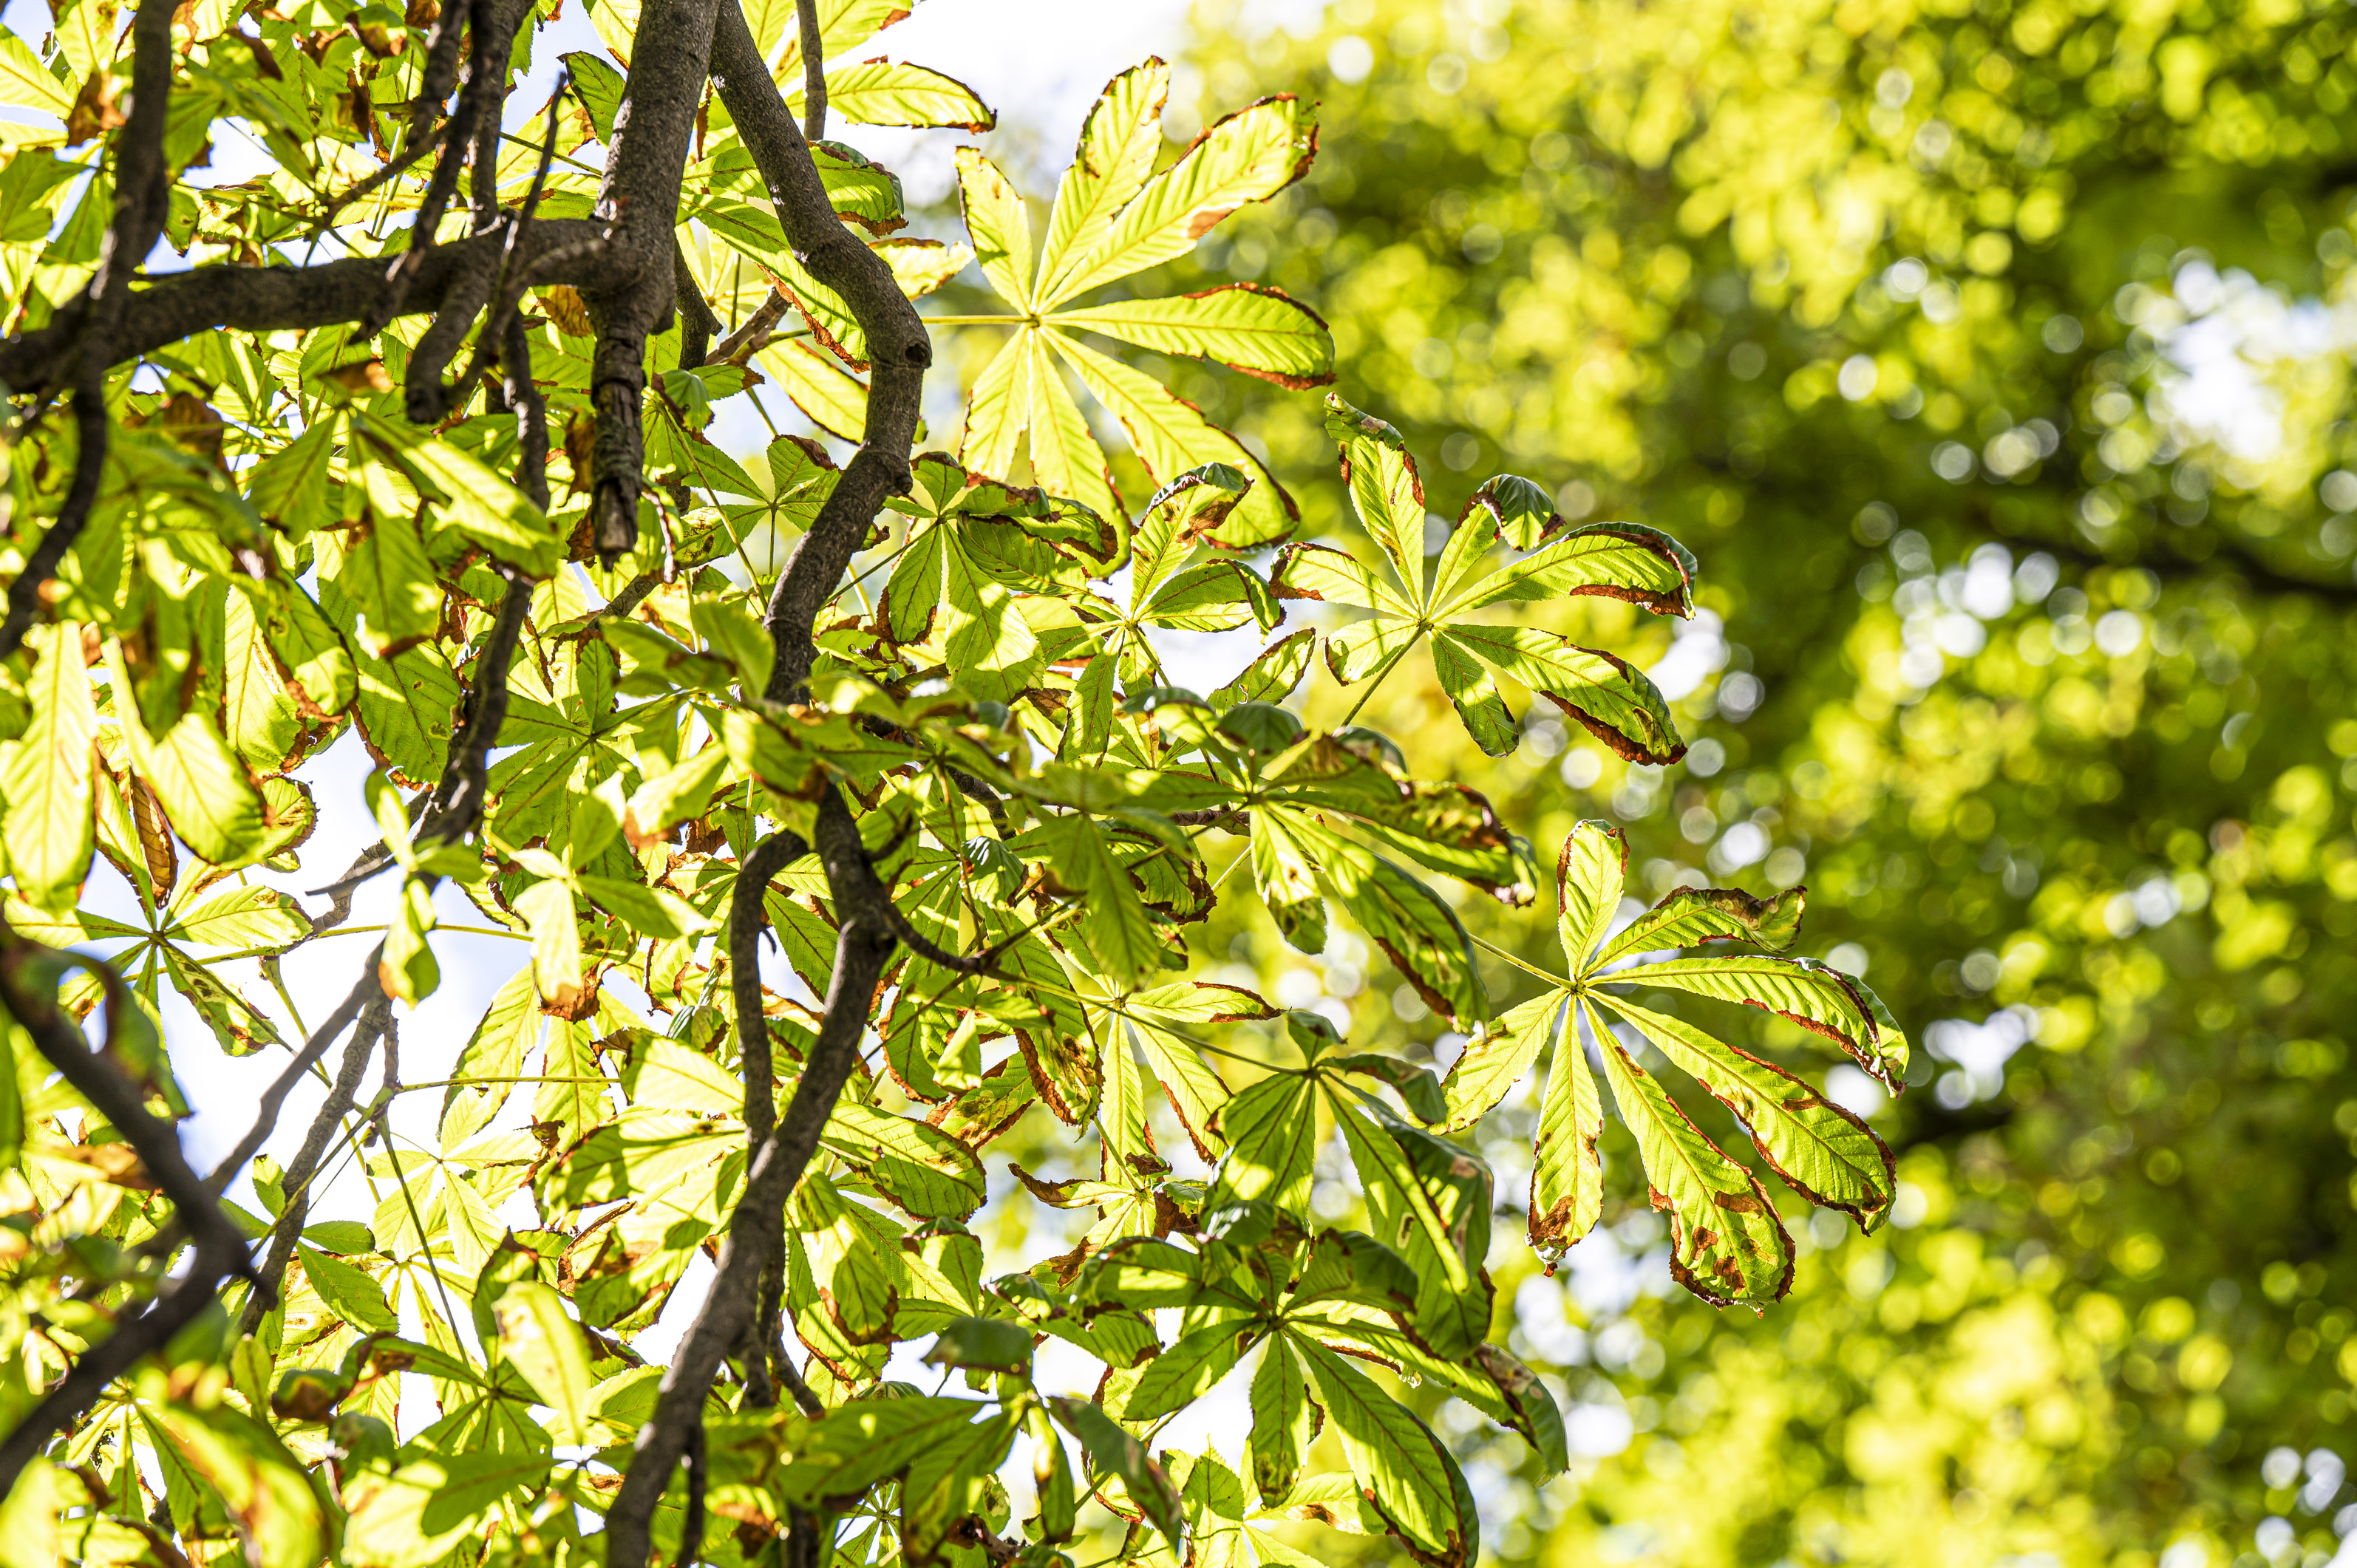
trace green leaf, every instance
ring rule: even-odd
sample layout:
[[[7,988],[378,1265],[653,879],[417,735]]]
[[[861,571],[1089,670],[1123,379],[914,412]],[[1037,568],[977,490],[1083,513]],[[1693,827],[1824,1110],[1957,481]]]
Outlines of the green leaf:
[[[1460,532],[1475,507],[1484,510],[1505,541],[1518,550],[1531,551],[1563,526],[1564,521],[1555,510],[1552,495],[1542,486],[1519,475],[1501,474],[1484,482],[1470,497],[1459,523]]]
[[[1552,989],[1482,1024],[1450,1067],[1442,1086],[1448,1113],[1439,1129],[1453,1133],[1469,1129],[1499,1102],[1532,1066],[1555,1035],[1566,992]]]
[[[976,259],[992,288],[1020,314],[1030,314],[1031,306],[1027,281],[1032,265],[1032,241],[1028,209],[1023,199],[995,164],[975,147],[957,147],[954,160],[963,215]],[[1004,467],[991,471],[1005,473]]]
[[[272,887],[254,886],[230,889],[178,916],[165,928],[164,936],[194,945],[227,949],[285,947],[312,933],[313,924],[294,897]]]
[[[673,940],[705,931],[717,923],[716,918],[705,915],[673,892],[618,878],[581,874],[574,879],[580,895],[599,911],[619,917],[637,933],[662,940]]]
[[[1690,1291],[1714,1305],[1761,1306],[1781,1299],[1792,1286],[1793,1247],[1763,1186],[1700,1132],[1666,1091],[1630,1057],[1606,1025],[1590,1011],[1589,1023],[1624,1122],[1636,1140],[1648,1181],[1671,1217],[1673,1275]]]
[[[1096,243],[1061,270],[1067,279],[1048,302],[1069,297],[1185,253],[1203,235],[1238,207],[1268,198],[1306,173],[1316,152],[1316,107],[1288,94],[1261,100],[1213,124],[1174,165],[1146,181]]]
[[[817,427],[842,440],[857,440],[865,423],[867,387],[847,373],[835,358],[807,339],[789,338],[757,352],[754,362]]]
[[[74,102],[74,90],[54,78],[14,31],[0,30],[0,102],[46,113],[63,119],[71,113]]]
[[[1467,1028],[1489,1015],[1489,1005],[1469,939],[1453,911],[1429,887],[1390,862],[1301,813],[1271,806],[1254,811],[1256,842],[1263,817],[1287,816],[1289,832],[1314,862],[1316,884],[1326,896],[1341,904],[1431,1008]]]
[[[953,1318],[940,1330],[934,1345],[922,1359],[929,1365],[976,1369],[1015,1374],[1025,1372],[1030,1365],[1033,1345],[1032,1334],[1019,1324],[1005,1319],[963,1316]]]
[[[327,1508],[302,1465],[266,1424],[221,1404],[204,1411],[176,1402],[152,1418],[168,1439],[171,1453],[210,1488],[243,1542],[247,1559],[273,1568],[294,1568],[320,1562],[331,1545],[331,1527]]]
[[[1558,636],[1534,628],[1485,626],[1458,622],[1433,634],[1436,649],[1445,639],[1552,702],[1624,759],[1663,765],[1678,760],[1687,749],[1658,690],[1645,674],[1610,653],[1579,647]]]
[[[1293,390],[1307,390],[1333,381],[1333,341],[1322,318],[1276,288],[1240,282],[1182,296],[1128,300],[1059,312],[1051,318],[1056,325],[1097,332],[1152,351],[1203,358]]]
[[[1335,393],[1327,394],[1325,430],[1338,444],[1341,474],[1361,526],[1393,566],[1412,597],[1421,601],[1424,527],[1426,510],[1424,488],[1415,462],[1398,431],[1384,421],[1349,405]]]
[[[556,1417],[553,1432],[558,1443],[576,1444],[592,1442],[589,1360],[581,1330],[565,1310],[562,1297],[548,1284],[529,1281],[510,1284],[494,1306],[502,1352]]]
[[[1569,1466],[1567,1441],[1561,1416],[1547,1388],[1532,1369],[1500,1347],[1486,1343],[1477,1348],[1475,1362],[1494,1389],[1499,1407],[1491,1412],[1523,1434],[1534,1449],[1545,1474],[1558,1474]]]
[[[972,1400],[919,1396],[863,1400],[838,1408],[812,1423],[792,1465],[780,1472],[778,1485],[788,1500],[802,1506],[856,1499],[877,1484],[908,1470],[915,1460],[951,1434],[970,1426],[985,1407]]]
[[[346,422],[332,413],[313,422],[298,437],[255,465],[247,477],[247,497],[257,511],[298,538],[340,521],[333,469]]]
[[[1329,940],[1323,890],[1313,856],[1314,849],[1302,830],[1308,825],[1285,810],[1265,808],[1252,814],[1251,854],[1257,890],[1286,942],[1307,953],[1322,952]]]
[[[1609,995],[1604,1004],[1641,1030],[1671,1063],[1688,1074],[1738,1119],[1780,1178],[1818,1205],[1848,1212],[1869,1232],[1889,1209],[1895,1191],[1895,1165],[1890,1150],[1856,1114],[1826,1099],[1784,1070],[1699,1031],[1684,1021]]]
[[[1232,435],[1213,425],[1200,411],[1144,374],[1081,344],[1051,328],[1042,328],[1041,336],[1074,371],[1090,392],[1121,424],[1139,461],[1159,484],[1209,463],[1222,463],[1250,474],[1253,489],[1211,535],[1218,544],[1242,550],[1279,539],[1298,522],[1298,507],[1262,464]]]
[[[515,897],[514,909],[527,920],[533,940],[533,967],[536,987],[544,1003],[561,1012],[569,1012],[578,1000],[586,984],[573,889],[560,879],[535,883]]]
[[[1232,680],[1208,695],[1213,709],[1223,712],[1243,702],[1282,702],[1290,696],[1306,672],[1316,645],[1317,632],[1308,628],[1286,635],[1265,649]]]
[[[305,1277],[339,1318],[366,1332],[396,1333],[399,1327],[397,1317],[387,1304],[383,1287],[359,1267],[308,1246],[298,1245],[297,1252]]]
[[[1440,1122],[1448,1112],[1440,1087],[1429,1069],[1394,1057],[1374,1053],[1359,1053],[1325,1058],[1322,1065],[1333,1070],[1365,1073],[1394,1087],[1411,1113],[1428,1124]]]
[[[1482,1271],[1489,1249],[1491,1185],[1488,1166],[1458,1148],[1388,1117],[1376,1121],[1329,1087],[1328,1096],[1363,1187],[1374,1238],[1397,1252],[1415,1274],[1415,1330],[1436,1355],[1466,1356],[1489,1332],[1492,1289]]]
[[[437,925],[428,886],[421,877],[413,874],[404,880],[400,899],[387,929],[383,955],[379,963],[379,978],[390,995],[414,1005],[438,988],[439,971],[426,937]]]
[[[1313,1186],[1318,1129],[1314,1081],[1303,1074],[1275,1072],[1250,1085],[1215,1109],[1212,1126],[1227,1141],[1228,1154],[1220,1170],[1212,1205],[1230,1199],[1265,1199],[1286,1212],[1298,1214],[1307,1207]]]
[[[1540,1109],[1528,1208],[1528,1229],[1533,1244],[1551,1259],[1585,1238],[1594,1229],[1602,1210],[1602,1169],[1598,1145],[1602,1133],[1602,1106],[1574,1014],[1563,1023],[1557,1036]],[[1549,999],[1559,1003],[1563,993],[1555,993]]]
[[[1495,757],[1512,750],[1519,741],[1521,732],[1490,673],[1461,642],[1445,634],[1434,634],[1431,648],[1436,675],[1470,736],[1485,753]]]
[[[707,1114],[739,1115],[745,1099],[740,1082],[713,1058],[680,1042],[640,1031],[630,1031],[631,1057],[621,1076],[626,1094],[632,1106]]]
[[[823,1146],[865,1175],[895,1204],[920,1219],[961,1219],[980,1207],[987,1193],[980,1161],[964,1145],[929,1124],[845,1099],[838,1101],[822,1136]]]
[[[1163,946],[1129,874],[1116,859],[1099,820],[1077,813],[1050,821],[1049,857],[1060,877],[1082,901],[1079,932],[1100,972],[1122,987],[1134,985],[1158,971]]]
[[[1467,1568],[1479,1555],[1479,1520],[1469,1491],[1450,1452],[1424,1423],[1332,1350],[1297,1337],[1293,1344],[1307,1363],[1358,1487],[1382,1516],[1387,1529],[1418,1562],[1433,1568]]]
[[[1095,1470],[1119,1477],[1129,1498],[1167,1538],[1174,1552],[1184,1551],[1185,1529],[1178,1491],[1161,1467],[1150,1458],[1143,1443],[1121,1427],[1098,1404],[1065,1396],[1051,1396],[1046,1401],[1058,1422],[1082,1444]]]
[[[353,1568],[429,1568],[470,1539],[484,1539],[503,1501],[542,1487],[550,1470],[546,1453],[476,1451],[418,1457],[381,1479],[372,1477],[360,1482],[347,1495],[352,1505],[344,1540],[344,1561]]]
[[[1775,1014],[1832,1041],[1888,1086],[1903,1082],[1908,1054],[1906,1039],[1889,1027],[1879,1002],[1859,981],[1813,960],[1751,954],[1675,960],[1626,972],[1646,983],[1756,1006]]]
[[[320,574],[353,606],[364,623],[358,639],[367,652],[382,659],[413,647],[427,639],[438,626],[442,597],[414,521],[406,514],[379,515],[360,523],[339,547],[322,550]]]
[[[1251,489],[1252,478],[1228,464],[1213,462],[1178,475],[1152,497],[1135,523],[1132,543],[1131,604],[1135,607],[1147,603],[1157,587],[1185,562],[1193,545],[1222,521]]]
[[[912,64],[878,59],[829,69],[825,74],[829,111],[856,124],[950,128],[983,133],[995,128],[996,116],[969,88],[942,73]],[[786,94],[789,102],[800,102],[800,92],[790,88]]]
[[[160,738],[150,736],[135,714],[124,714],[122,730],[135,768],[155,792],[173,830],[200,858],[221,866],[247,865],[267,851],[267,833],[263,801],[251,779],[208,717],[190,711]],[[129,690],[127,681],[115,686],[116,691]]]
[[[249,1056],[266,1045],[284,1043],[274,1022],[253,1007],[236,989],[173,947],[163,949],[164,970],[174,988],[188,1001],[212,1031],[224,1051],[234,1057]]]
[[[1039,1508],[1037,1538],[1051,1542],[1069,1541],[1076,1527],[1079,1498],[1068,1456],[1043,1408],[1036,1405],[1026,1415],[1026,1426],[1033,1444],[1033,1474]]]
[[[384,420],[356,411],[351,415],[354,438],[368,440],[394,459],[424,493],[437,496],[436,517],[502,562],[537,578],[553,572],[562,558],[563,542],[538,507],[475,456],[446,439],[419,431],[403,422]]]
[[[30,683],[31,721],[0,762],[0,798],[5,798],[5,817],[0,832],[19,897],[43,909],[70,909],[77,901],[93,848],[93,748],[98,722],[85,664],[80,626],[63,621],[47,630]]]
[[[1805,888],[1793,887],[1763,900],[1732,888],[1676,888],[1636,918],[1584,964],[1577,954],[1570,955],[1581,976],[1594,973],[1620,960],[1642,952],[1684,948],[1717,941],[1735,941],[1781,950],[1797,939],[1805,903]],[[1840,981],[1828,983],[1838,992]]]
[[[561,59],[570,73],[575,89],[587,107],[598,141],[607,143],[612,139],[614,119],[627,90],[624,77],[593,52],[580,51],[563,55]]]
[[[1624,600],[1660,613],[1686,617],[1692,615],[1692,582],[1697,569],[1692,556],[1670,536],[1642,525],[1608,522],[1584,526],[1437,605],[1435,614],[1454,617],[1499,604],[1550,601],[1569,596],[1596,595]],[[1469,520],[1459,523],[1459,532],[1482,526],[1472,523]]]
[[[1238,1364],[1255,1336],[1251,1329],[1229,1322],[1186,1333],[1146,1364],[1132,1385],[1121,1414],[1131,1423],[1149,1422],[1178,1412],[1203,1395]]]
[[[1586,959],[1603,940],[1617,913],[1625,886],[1627,848],[1620,830],[1610,823],[1588,820],[1577,824],[1566,836],[1558,858],[1558,938],[1572,974],[1587,973]]]
[[[440,1114],[444,1146],[452,1148],[488,1124],[511,1098],[513,1079],[521,1074],[523,1061],[539,1042],[543,1023],[531,968],[527,965],[502,983],[451,1068]]]
[[[1248,1447],[1254,1482],[1265,1504],[1277,1506],[1292,1492],[1323,1422],[1323,1412],[1310,1398],[1304,1369],[1285,1336],[1268,1340],[1249,1388],[1253,1423]]]
[[[843,143],[823,141],[811,145],[811,154],[836,217],[860,225],[873,234],[884,234],[906,225],[901,182],[889,171]]]

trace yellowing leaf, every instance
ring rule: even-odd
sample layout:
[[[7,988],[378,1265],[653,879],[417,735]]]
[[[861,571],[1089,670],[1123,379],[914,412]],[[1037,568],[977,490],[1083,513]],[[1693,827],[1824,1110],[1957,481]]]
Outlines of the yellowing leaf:
[[[996,166],[975,147],[959,147],[954,159],[965,224],[973,240],[975,258],[993,288],[1020,313],[1028,314],[1031,309],[1028,279],[1032,264],[1032,239],[1028,210],[1022,199]]]
[[[843,440],[857,440],[865,425],[867,388],[845,371],[839,360],[806,339],[789,338],[756,353],[755,363],[821,429]]]
[[[67,909],[74,905],[93,849],[93,743],[98,728],[79,625],[61,621],[47,632],[30,685],[32,720],[0,764],[0,797],[5,800],[5,821],[0,831],[20,897],[42,908]]]
[[[1698,1130],[1660,1084],[1631,1058],[1610,1031],[1591,1011],[1589,1023],[1622,1117],[1637,1143],[1657,1206],[1667,1209],[1671,1217],[1673,1275],[1687,1288],[1713,1304],[1764,1305],[1781,1298],[1791,1286],[1794,1251],[1763,1186]]]
[[[829,112],[855,124],[917,127],[957,128],[982,134],[996,127],[996,116],[969,88],[941,72],[909,63],[880,59],[830,68],[826,73]],[[797,74],[785,92],[790,102],[800,102],[801,77]]]
[[[1324,321],[1313,311],[1273,287],[1240,283],[1181,296],[1129,300],[1059,312],[1051,318],[1057,325],[1098,332],[1154,351],[1207,359],[1297,391],[1326,384],[1333,380],[1333,344]]]
[[[630,55],[641,12],[641,0],[593,0],[589,6],[591,22],[600,40],[626,71],[631,64]]]
[[[23,41],[12,31],[0,27],[0,102],[39,111],[63,118],[72,111],[74,91],[51,75]]]
[[[1051,307],[1079,291],[1070,286],[1075,267],[1087,265],[1110,231],[1118,214],[1146,183],[1162,142],[1160,117],[1168,94],[1170,69],[1159,58],[1151,58],[1110,81],[1085,121],[1071,162],[1059,186],[1039,263],[1036,295],[1042,308]]]
[[[1213,124],[1172,166],[1147,180],[1115,219],[1102,241],[1074,264],[1057,297],[1069,297],[1179,255],[1236,208],[1269,197],[1306,173],[1317,147],[1315,106],[1284,94],[1260,101]]]
[[[1043,334],[1092,392],[1121,423],[1138,458],[1158,484],[1167,484],[1187,471],[1211,462],[1222,462],[1254,476],[1253,489],[1212,536],[1222,544],[1239,549],[1281,538],[1298,522],[1298,510],[1288,494],[1236,437],[1212,424],[1198,409],[1143,374],[1050,329]]]

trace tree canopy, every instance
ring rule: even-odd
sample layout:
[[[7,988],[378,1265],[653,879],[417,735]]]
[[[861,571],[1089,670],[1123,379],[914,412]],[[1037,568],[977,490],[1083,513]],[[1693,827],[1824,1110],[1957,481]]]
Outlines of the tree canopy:
[[[899,7],[856,0],[606,0],[544,102],[521,86],[562,5],[78,5],[0,39],[11,460],[0,642],[0,1000],[12,1061],[0,1099],[0,1561],[149,1563],[1168,1564],[1500,1561],[2325,1563],[2344,1516],[2357,1105],[2338,1020],[2357,916],[2357,730],[2334,623],[2356,606],[2347,25],[2329,7],[1410,4],[1198,12],[1193,53],[1115,75],[1046,182],[981,145],[994,110],[935,62],[891,58]],[[952,204],[919,204],[845,125],[957,132]],[[179,1123],[220,1054],[270,1064],[233,1147],[199,1159]],[[481,965],[504,980],[447,1041],[418,1012]],[[234,185],[192,178],[231,133],[275,161]]]
[[[1533,1283],[1519,1349],[1592,1407],[1608,1454],[1550,1483],[1504,1446],[1466,1436],[1506,1490],[1501,1556],[1824,1561],[2319,1561],[2348,1530],[2357,1079],[2352,1078],[2352,712],[2351,137],[2347,17],[2331,6],[1911,5],[1375,5],[1360,0],[1297,34],[1199,13],[1206,119],[1269,74],[1317,96],[1330,156],[1267,216],[1244,215],[1198,259],[1311,298],[1334,325],[1340,383],[1387,386],[1401,429],[1468,480],[1546,452],[1577,463],[1561,510],[1665,528],[1705,562],[1695,624],[1641,623],[1623,650],[1653,671],[1694,749],[1658,774],[1537,725],[1485,785],[1510,824],[1544,844],[1590,815],[1616,821],[1652,890],[1685,879],[1808,886],[1812,938],[1840,944],[1919,1042],[1913,1091],[1868,1119],[1897,1153],[1904,1223],[1871,1237],[1803,1236],[1793,1298],[1764,1317],[1707,1312],[1598,1266],[1567,1305]],[[1312,426],[1284,401],[1226,380],[1216,406],[1258,435],[1281,470],[1313,449]],[[1662,1245],[1639,1189],[1608,1181],[1607,1222],[1633,1263]],[[1423,736],[1445,693],[1394,684],[1361,718]],[[1554,950],[1536,929],[1469,916],[1471,929],[1535,962]],[[1512,1102],[1474,1135],[1499,1160],[1539,1110]],[[1435,1023],[1399,1019],[1372,1040],[1431,1036]]]

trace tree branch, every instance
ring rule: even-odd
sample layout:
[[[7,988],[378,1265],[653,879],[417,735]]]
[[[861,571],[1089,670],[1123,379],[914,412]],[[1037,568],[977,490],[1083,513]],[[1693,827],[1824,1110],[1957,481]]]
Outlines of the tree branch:
[[[716,0],[659,0],[643,10],[633,44],[633,65],[614,123],[612,146],[597,210],[612,218],[617,281],[606,287],[582,290],[597,340],[591,366],[590,397],[597,414],[590,514],[595,544],[608,566],[638,542],[638,503],[644,488],[641,413],[646,389],[646,340],[669,324],[675,296],[674,247],[682,177],[707,77]]]
[[[223,265],[204,267],[157,279],[124,301],[111,350],[118,360],[136,357],[203,332],[226,328],[253,332],[345,326],[361,319],[390,296],[382,257],[350,257],[308,267]],[[540,220],[517,244],[518,264],[529,266],[558,252],[568,252],[561,266],[535,276],[585,289],[603,286],[622,274],[619,263],[596,244],[608,227],[597,220]],[[49,393],[71,386],[77,334],[62,321],[0,345],[0,380],[13,395]],[[457,273],[478,255],[498,251],[506,236],[497,231],[436,247],[419,263],[416,276],[387,317],[429,313],[439,308]]]
[[[683,369],[694,369],[706,364],[708,347],[713,338],[723,330],[723,326],[706,301],[691,271],[683,247],[674,240],[674,272],[682,333],[679,366]]]
[[[813,275],[841,294],[867,337],[872,370],[862,442],[809,530],[798,542],[774,589],[764,620],[778,651],[765,696],[782,702],[803,691],[815,654],[812,628],[888,495],[906,493],[911,481],[909,455],[917,424],[924,373],[932,358],[924,326],[881,257],[850,233],[835,216],[803,137],[778,92],[736,0],[722,0],[711,58],[721,97],[761,175],[788,242]]]
[[[608,1514],[606,1563],[612,1568],[643,1568],[651,1549],[650,1522],[726,1354],[739,1345],[755,1311],[761,1267],[782,1240],[784,1207],[816,1150],[819,1137],[859,1058],[859,1047],[893,943],[878,912],[854,898],[838,902],[840,923],[835,960],[817,1036],[784,1115],[756,1161],[733,1214],[709,1293],[662,1381],[653,1414],[638,1434],[631,1460]],[[866,863],[856,824],[838,794],[830,789],[819,804],[818,848],[831,885],[840,894],[854,885],[851,865]]]
[[[489,637],[476,659],[474,685],[463,726],[452,741],[444,769],[420,826],[418,838],[452,843],[463,840],[480,824],[486,806],[489,751],[496,743],[509,706],[511,670],[533,590],[533,580],[519,575],[511,577]]]
[[[8,590],[5,618],[0,620],[0,659],[11,656],[21,647],[38,608],[41,595],[85,525],[99,493],[108,446],[109,425],[103,398],[106,372],[114,360],[131,277],[161,234],[168,213],[168,171],[164,152],[172,78],[171,22],[175,0],[142,0],[133,25],[133,92],[130,114],[114,144],[115,209],[111,227],[101,242],[98,264],[83,294],[51,324],[68,348],[58,381],[73,388],[72,406],[78,438],[75,469],[63,505]]]
[[[781,829],[759,843],[742,859],[731,895],[727,940],[734,1021],[745,1080],[744,1113],[750,1155],[757,1156],[774,1125],[774,1071],[763,1009],[758,960],[759,940],[766,923],[763,899],[777,872],[809,851],[799,834]]]

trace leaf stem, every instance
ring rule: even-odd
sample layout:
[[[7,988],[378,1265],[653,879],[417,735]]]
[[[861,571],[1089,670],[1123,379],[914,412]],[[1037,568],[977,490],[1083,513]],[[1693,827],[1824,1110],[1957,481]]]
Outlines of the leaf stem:
[[[1340,727],[1348,726],[1352,723],[1394,668],[1413,648],[1420,638],[1413,639],[1386,659],[1374,674],[1357,702],[1340,722]]]
[[[1469,929],[1466,931],[1469,939],[1480,948],[1555,987],[1567,991],[1574,989],[1574,983],[1534,964],[1503,947],[1473,932]]]

